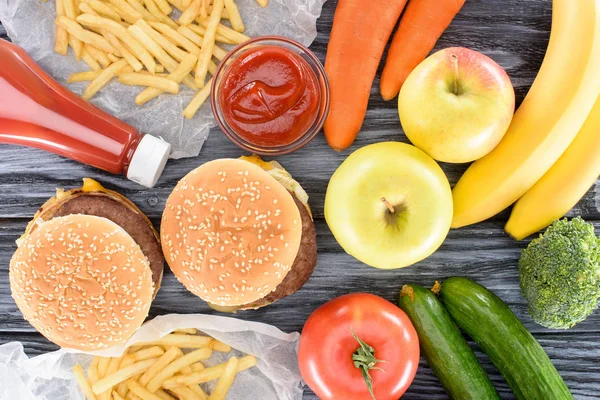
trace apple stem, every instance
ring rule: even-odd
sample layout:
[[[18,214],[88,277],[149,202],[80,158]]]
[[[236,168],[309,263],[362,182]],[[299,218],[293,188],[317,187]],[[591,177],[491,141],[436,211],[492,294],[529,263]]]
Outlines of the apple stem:
[[[385,197],[382,197],[381,200],[392,214],[396,211],[395,210],[393,206],[389,203]]]
[[[459,73],[458,60],[458,56],[455,54],[451,54],[450,58],[454,68],[455,75],[455,79],[453,83],[453,91],[455,95],[459,95]]]

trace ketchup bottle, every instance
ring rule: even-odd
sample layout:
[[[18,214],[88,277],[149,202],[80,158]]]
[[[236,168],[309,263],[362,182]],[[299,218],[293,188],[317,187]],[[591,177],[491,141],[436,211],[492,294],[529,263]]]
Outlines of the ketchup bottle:
[[[0,38],[0,143],[29,146],[49,151],[115,174],[124,173],[130,180],[151,188],[161,175],[170,153],[170,144],[150,135],[142,134],[134,128],[78,97],[54,80],[21,48]]]

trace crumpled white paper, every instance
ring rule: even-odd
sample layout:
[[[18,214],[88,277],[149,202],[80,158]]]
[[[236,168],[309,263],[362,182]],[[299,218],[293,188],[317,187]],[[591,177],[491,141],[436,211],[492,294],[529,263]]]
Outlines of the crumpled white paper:
[[[181,113],[193,96],[194,92],[182,85],[180,95],[163,95],[141,107],[135,105],[134,98],[143,88],[122,85],[114,81],[98,93],[91,101],[96,105],[144,132],[161,137],[170,143],[174,149],[171,158],[191,157],[198,155],[211,127],[217,126],[208,101],[190,122]],[[67,57],[54,53],[55,29],[55,1],[29,0],[0,0],[0,19],[12,41],[26,50],[45,70],[62,84],[80,95],[89,83],[85,82],[66,84],[67,77],[74,72],[85,71],[90,69],[84,62],[77,62],[71,49]],[[261,8],[255,0],[238,0],[237,3],[246,27],[246,34],[251,37],[267,35],[279,35],[294,39],[308,46],[316,37],[316,21],[326,0],[271,0],[266,8]],[[174,15],[178,15],[178,11],[174,10]]]
[[[156,340],[176,329],[195,328],[231,346],[238,357],[241,353],[255,355],[258,360],[257,366],[238,374],[228,395],[228,399],[245,400],[302,400],[301,378],[297,360],[298,332],[287,334],[272,326],[256,322],[245,321],[227,317],[196,314],[186,315],[172,314],[157,317],[143,325],[126,344],[97,352],[92,354],[106,356],[121,356],[125,348],[136,343]],[[71,371],[73,366],[78,363],[87,369],[93,356],[74,350],[64,349],[31,358],[26,357],[21,343],[13,342],[0,346],[0,400],[84,400]],[[231,356],[215,352],[205,365],[213,365],[222,362]],[[212,383],[204,388],[210,391],[216,382]]]

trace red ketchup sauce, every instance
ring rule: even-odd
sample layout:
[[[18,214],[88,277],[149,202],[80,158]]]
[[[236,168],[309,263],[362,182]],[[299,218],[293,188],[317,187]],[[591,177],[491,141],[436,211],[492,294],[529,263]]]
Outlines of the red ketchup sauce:
[[[231,129],[243,139],[258,146],[273,147],[289,145],[304,135],[311,127],[319,113],[320,102],[318,78],[306,60],[292,51],[278,46],[262,46],[246,52],[233,61],[226,71],[219,93],[218,100],[225,120]]]

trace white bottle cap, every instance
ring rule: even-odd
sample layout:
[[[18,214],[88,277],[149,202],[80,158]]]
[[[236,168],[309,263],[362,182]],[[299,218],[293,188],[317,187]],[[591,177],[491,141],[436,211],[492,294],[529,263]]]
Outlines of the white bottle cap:
[[[142,138],[135,151],[132,158],[126,174],[127,178],[146,187],[153,187],[156,183],[161,175],[168,159],[171,149],[171,145],[163,140],[147,134],[142,137]]]

